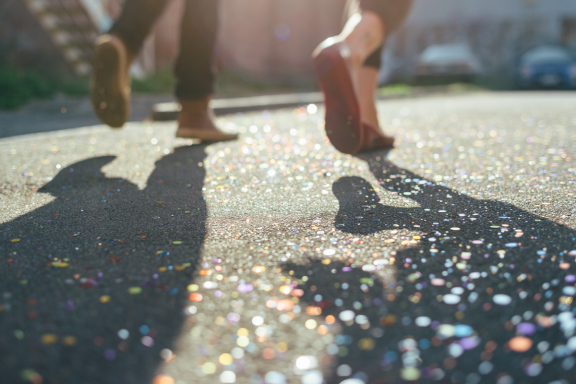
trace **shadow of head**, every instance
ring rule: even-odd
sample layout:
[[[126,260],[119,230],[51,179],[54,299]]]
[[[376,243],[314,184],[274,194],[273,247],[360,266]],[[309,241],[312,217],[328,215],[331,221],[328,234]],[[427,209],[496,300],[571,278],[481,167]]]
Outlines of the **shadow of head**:
[[[357,177],[339,179],[333,188],[340,203],[340,211],[335,221],[336,228],[344,232],[362,234],[374,233],[387,229],[410,230],[429,234],[430,245],[442,242],[443,254],[461,254],[460,248],[470,249],[473,254],[475,249],[484,256],[489,249],[506,248],[509,255],[517,254],[521,251],[535,251],[539,248],[547,248],[547,254],[566,254],[572,246],[576,232],[570,228],[523,209],[506,201],[484,199],[450,188],[443,182],[434,182],[403,168],[399,167],[387,160],[370,157],[366,159],[373,174],[384,191],[389,190],[402,199],[410,199],[417,203],[418,207],[407,208],[379,203],[379,199],[370,183]],[[554,242],[541,242],[546,238],[555,238]],[[481,252],[479,248],[488,248]]]
[[[175,148],[174,152],[161,158],[155,162],[154,170],[149,178],[147,189],[149,194],[158,188],[158,192],[167,193],[167,185],[172,184],[198,186],[202,184],[205,173],[202,163],[206,157],[205,145],[190,146]],[[108,177],[102,172],[102,168],[115,160],[117,156],[102,156],[84,160],[65,167],[49,182],[37,191],[43,193],[48,193],[56,197],[77,194],[81,191],[94,190],[93,186],[98,186],[99,190],[108,185],[115,186],[119,180],[123,183],[123,189],[130,188],[137,188],[131,183],[121,179]],[[159,188],[158,184],[162,184]]]
[[[367,204],[376,204],[380,202],[380,198],[370,183],[361,177],[353,176],[351,177],[343,177],[338,179],[333,185],[332,189],[335,197],[339,200],[340,204],[348,205]]]
[[[103,156],[84,160],[65,167],[61,170],[58,173],[52,180],[42,187],[37,192],[48,193],[54,196],[59,196],[63,194],[65,190],[73,187],[75,188],[88,186],[92,183],[104,180],[106,177],[101,170],[103,167],[113,161],[116,157],[114,156]]]

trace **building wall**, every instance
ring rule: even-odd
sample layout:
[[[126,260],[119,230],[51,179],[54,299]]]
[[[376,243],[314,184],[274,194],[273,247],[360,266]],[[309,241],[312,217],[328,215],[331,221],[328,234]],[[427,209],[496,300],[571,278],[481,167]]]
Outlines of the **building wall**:
[[[8,65],[14,67],[32,69],[45,75],[69,75],[73,73],[72,68],[64,59],[62,55],[52,41],[29,11],[23,0],[0,0],[0,64]]]
[[[340,32],[345,0],[222,0],[219,56],[224,66],[250,78],[280,83],[298,83],[310,81],[313,77],[310,57],[313,50],[321,41]]]

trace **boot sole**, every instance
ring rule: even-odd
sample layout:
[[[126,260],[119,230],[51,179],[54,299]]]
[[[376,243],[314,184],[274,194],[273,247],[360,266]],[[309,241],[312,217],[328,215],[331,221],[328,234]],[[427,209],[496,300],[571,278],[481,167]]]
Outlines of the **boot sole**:
[[[234,140],[238,138],[238,134],[230,134],[221,132],[217,132],[204,129],[180,127],[176,133],[176,137],[183,138],[200,139],[201,141],[212,142],[225,141]]]
[[[93,109],[97,117],[104,123],[113,128],[121,128],[129,118],[130,110],[130,92],[126,85],[128,83],[127,74],[123,72],[127,62],[126,53],[121,43],[109,38],[96,43],[94,58],[94,65],[91,86],[91,98]]]

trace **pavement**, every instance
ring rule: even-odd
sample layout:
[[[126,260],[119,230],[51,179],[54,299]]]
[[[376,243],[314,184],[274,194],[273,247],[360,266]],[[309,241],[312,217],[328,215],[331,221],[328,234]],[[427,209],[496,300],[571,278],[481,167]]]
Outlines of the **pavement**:
[[[90,99],[84,96],[75,97],[60,95],[51,100],[35,100],[17,110],[11,111],[0,111],[0,138],[10,137],[42,132],[56,131],[100,124],[93,111]],[[132,100],[130,121],[138,122],[150,117],[154,104],[172,102],[175,98],[170,95],[155,95],[137,94],[132,96]]]
[[[483,93],[384,101],[378,105],[383,128],[398,139],[396,149],[350,156],[337,153],[325,138],[322,106],[232,114],[217,118],[221,126],[242,132],[237,141],[207,145],[174,138],[175,124],[168,122],[130,122],[122,131],[95,126],[0,139],[0,375],[2,383],[123,383],[184,384],[193,383],[344,384],[399,383],[534,383],[567,384],[576,382],[576,323],[573,299],[576,293],[576,94],[567,92]]]

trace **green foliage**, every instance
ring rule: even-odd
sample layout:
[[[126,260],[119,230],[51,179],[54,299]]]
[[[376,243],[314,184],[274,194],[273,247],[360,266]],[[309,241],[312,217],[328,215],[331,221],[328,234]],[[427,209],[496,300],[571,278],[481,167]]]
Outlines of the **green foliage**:
[[[131,88],[133,93],[156,93],[160,94],[167,93],[171,93],[174,89],[176,81],[171,69],[168,68],[161,70],[143,79],[132,79]]]
[[[380,87],[377,92],[378,96],[383,97],[389,97],[410,96],[412,93],[412,87],[405,84],[399,83],[397,84],[392,84]]]
[[[0,109],[14,109],[24,104],[33,98],[50,98],[55,92],[55,88],[51,83],[39,75],[33,72],[18,71],[4,66],[0,66]]]
[[[33,71],[29,71],[11,68],[0,64],[0,109],[16,109],[33,99],[44,99],[51,98],[57,92],[61,92],[67,95],[76,96],[85,96],[89,94],[89,78],[84,78],[72,77],[49,79]]]
[[[57,87],[58,91],[70,96],[85,96],[89,95],[90,87],[89,82],[90,84],[89,78],[83,77],[72,77],[70,78],[63,79],[58,82]]]
[[[410,97],[437,94],[456,94],[483,91],[490,88],[474,83],[453,83],[442,85],[426,85],[414,86],[400,83],[398,84],[391,84],[380,87],[377,91],[378,97],[387,98]]]

